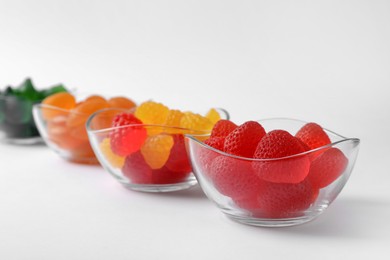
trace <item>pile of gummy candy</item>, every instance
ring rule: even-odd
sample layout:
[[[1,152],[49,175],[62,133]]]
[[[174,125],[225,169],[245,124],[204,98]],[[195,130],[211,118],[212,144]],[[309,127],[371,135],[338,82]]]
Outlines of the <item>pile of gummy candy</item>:
[[[0,131],[8,137],[21,139],[39,136],[41,132],[48,144],[65,155],[70,161],[88,163],[98,162],[85,123],[101,111],[105,111],[108,116],[94,121],[93,126],[99,135],[93,138],[101,155],[100,162],[119,172],[126,181],[138,185],[163,185],[185,182],[192,172],[192,167],[187,152],[184,134],[199,134],[199,140],[210,149],[200,150],[196,155],[200,162],[199,168],[219,193],[230,198],[239,208],[247,210],[253,214],[275,218],[293,217],[294,212],[301,212],[310,207],[316,200],[320,189],[332,184],[345,171],[349,161],[340,149],[331,146],[331,140],[321,126],[315,123],[307,123],[294,134],[281,129],[266,132],[262,125],[255,121],[248,121],[240,125],[222,117],[216,108],[211,108],[203,115],[187,111],[169,108],[165,105],[154,101],[147,101],[137,104],[129,98],[122,96],[107,98],[100,95],[89,95],[79,100],[61,84],[40,90],[36,89],[31,80],[27,79],[19,87],[8,87],[0,93]],[[33,107],[39,107],[39,114],[34,122],[32,114]],[[41,126],[38,132],[36,125]]]

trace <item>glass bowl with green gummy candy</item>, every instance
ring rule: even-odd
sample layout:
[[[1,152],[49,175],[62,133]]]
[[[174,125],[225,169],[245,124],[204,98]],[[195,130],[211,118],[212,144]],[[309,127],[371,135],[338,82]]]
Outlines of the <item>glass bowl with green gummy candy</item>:
[[[20,144],[32,144],[42,142],[42,140],[36,127],[32,114],[32,106],[37,103],[39,103],[46,97],[59,92],[67,91],[64,86],[60,84],[47,88],[38,91],[34,86],[32,80],[28,78],[17,87],[12,87],[10,86],[6,87],[4,91],[0,91],[0,140],[11,143]]]

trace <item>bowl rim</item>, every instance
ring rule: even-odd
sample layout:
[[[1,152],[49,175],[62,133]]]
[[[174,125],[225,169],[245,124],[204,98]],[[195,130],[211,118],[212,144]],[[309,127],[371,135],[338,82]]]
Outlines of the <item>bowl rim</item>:
[[[33,109],[40,109],[44,108],[54,110],[63,112],[69,114],[74,114],[82,116],[85,115],[90,115],[87,113],[83,113],[77,112],[70,110],[64,109],[56,106],[50,105],[39,103],[33,105]]]
[[[300,153],[288,156],[275,158],[251,158],[239,156],[227,153],[212,147],[197,139],[197,138],[202,137],[209,137],[211,134],[198,135],[188,134],[184,134],[186,138],[187,138],[193,141],[204,148],[211,150],[224,156],[241,160],[255,162],[266,162],[277,161],[296,158],[297,157],[301,157],[306,155],[315,153],[317,151],[324,150],[332,147],[341,143],[347,142],[351,142],[357,145],[361,144],[359,138],[348,138],[326,128],[322,128],[322,129],[339,137],[341,140],[336,141],[326,145]],[[273,118],[268,118],[256,120],[252,120],[260,123],[265,121],[278,120],[288,120],[298,122],[305,124],[310,122],[302,120],[293,118],[283,117],[277,117]]]
[[[88,133],[102,133],[110,131],[114,129],[120,129],[130,127],[134,127],[138,126],[154,128],[158,127],[166,129],[179,130],[185,132],[196,132],[200,134],[194,134],[197,136],[206,135],[212,131],[210,130],[196,130],[188,128],[184,128],[180,127],[170,126],[159,124],[128,124],[121,126],[113,127],[98,129],[95,130],[90,128],[92,120],[98,115],[104,112],[109,111],[121,111],[131,113],[137,108],[135,107],[130,109],[116,108],[108,108],[99,110],[90,115],[86,122],[86,129]],[[228,111],[226,109],[217,107],[213,107],[209,109],[214,109],[218,111],[221,115],[221,112],[225,117],[224,119],[228,120],[230,119],[230,115]],[[185,135],[185,133],[182,134]]]

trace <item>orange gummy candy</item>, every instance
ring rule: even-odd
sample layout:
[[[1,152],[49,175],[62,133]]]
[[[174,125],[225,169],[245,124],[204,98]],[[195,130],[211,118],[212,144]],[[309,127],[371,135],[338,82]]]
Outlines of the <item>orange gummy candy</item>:
[[[54,108],[44,108],[42,111],[43,116],[45,120],[49,120],[61,114],[63,114],[63,111],[57,110],[56,108],[64,110],[68,110],[72,109],[76,106],[76,102],[75,97],[71,94],[67,92],[61,92],[49,96],[42,101],[42,104],[45,105],[51,106]]]
[[[108,103],[99,99],[93,99],[89,101],[85,101],[76,106],[69,115],[67,121],[67,125],[68,129],[72,135],[76,138],[82,139],[83,140],[88,141],[88,136],[86,131],[85,124],[89,116],[93,113],[97,111],[108,107]]]
[[[97,130],[105,129],[107,128],[111,128],[113,123],[114,118],[123,111],[115,109],[107,109],[109,110],[102,111],[97,114],[90,123],[90,129]]]
[[[81,163],[95,163],[95,160],[91,159],[95,157],[94,153],[90,145],[88,138],[85,137],[86,133],[80,128],[73,128],[69,129],[67,125],[67,117],[62,116],[54,118],[53,120],[47,122],[48,136],[49,139],[60,148],[67,151],[70,155],[70,160]]]
[[[86,124],[85,123],[87,118],[93,113],[101,109],[108,108],[108,103],[99,99],[93,99],[89,101],[85,101],[77,105],[72,111],[72,112],[69,117],[67,123],[68,127],[74,127],[82,125]]]
[[[86,102],[94,100],[99,100],[104,102],[107,101],[105,98],[99,95],[92,95],[88,97],[85,99],[85,103]]]
[[[66,124],[67,118],[66,116],[59,116],[55,118],[54,119],[47,122],[47,131],[49,140],[50,140],[57,145],[63,149],[74,149],[79,146],[80,146],[83,141],[79,139],[75,139],[69,132]]]
[[[130,109],[136,106],[136,104],[131,100],[125,97],[120,97],[120,96],[118,97],[114,97],[109,99],[108,102],[109,106],[113,108],[117,108]]]

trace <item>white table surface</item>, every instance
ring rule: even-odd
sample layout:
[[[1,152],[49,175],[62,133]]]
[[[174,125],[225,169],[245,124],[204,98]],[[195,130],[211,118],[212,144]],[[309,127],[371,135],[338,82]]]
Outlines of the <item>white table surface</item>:
[[[0,143],[0,259],[206,259],[355,259],[383,259],[390,254],[390,176],[389,172],[390,120],[390,3],[386,1],[328,1],[324,2],[302,1],[285,2],[275,1],[107,1],[103,3],[92,3],[85,1],[0,1],[0,87],[19,84],[26,76],[31,76],[37,85],[44,87],[61,81],[69,87],[92,93],[124,94],[139,101],[152,98],[172,107],[197,110],[219,105],[229,110],[233,120],[239,123],[246,120],[274,117],[291,117],[315,122],[346,136],[360,138],[362,142],[356,166],[348,183],[337,199],[325,213],[315,220],[303,225],[286,228],[257,228],[236,223],[224,216],[204,195],[198,187],[185,191],[166,194],[146,194],[125,189],[100,167],[67,163],[44,145],[18,146]]]

